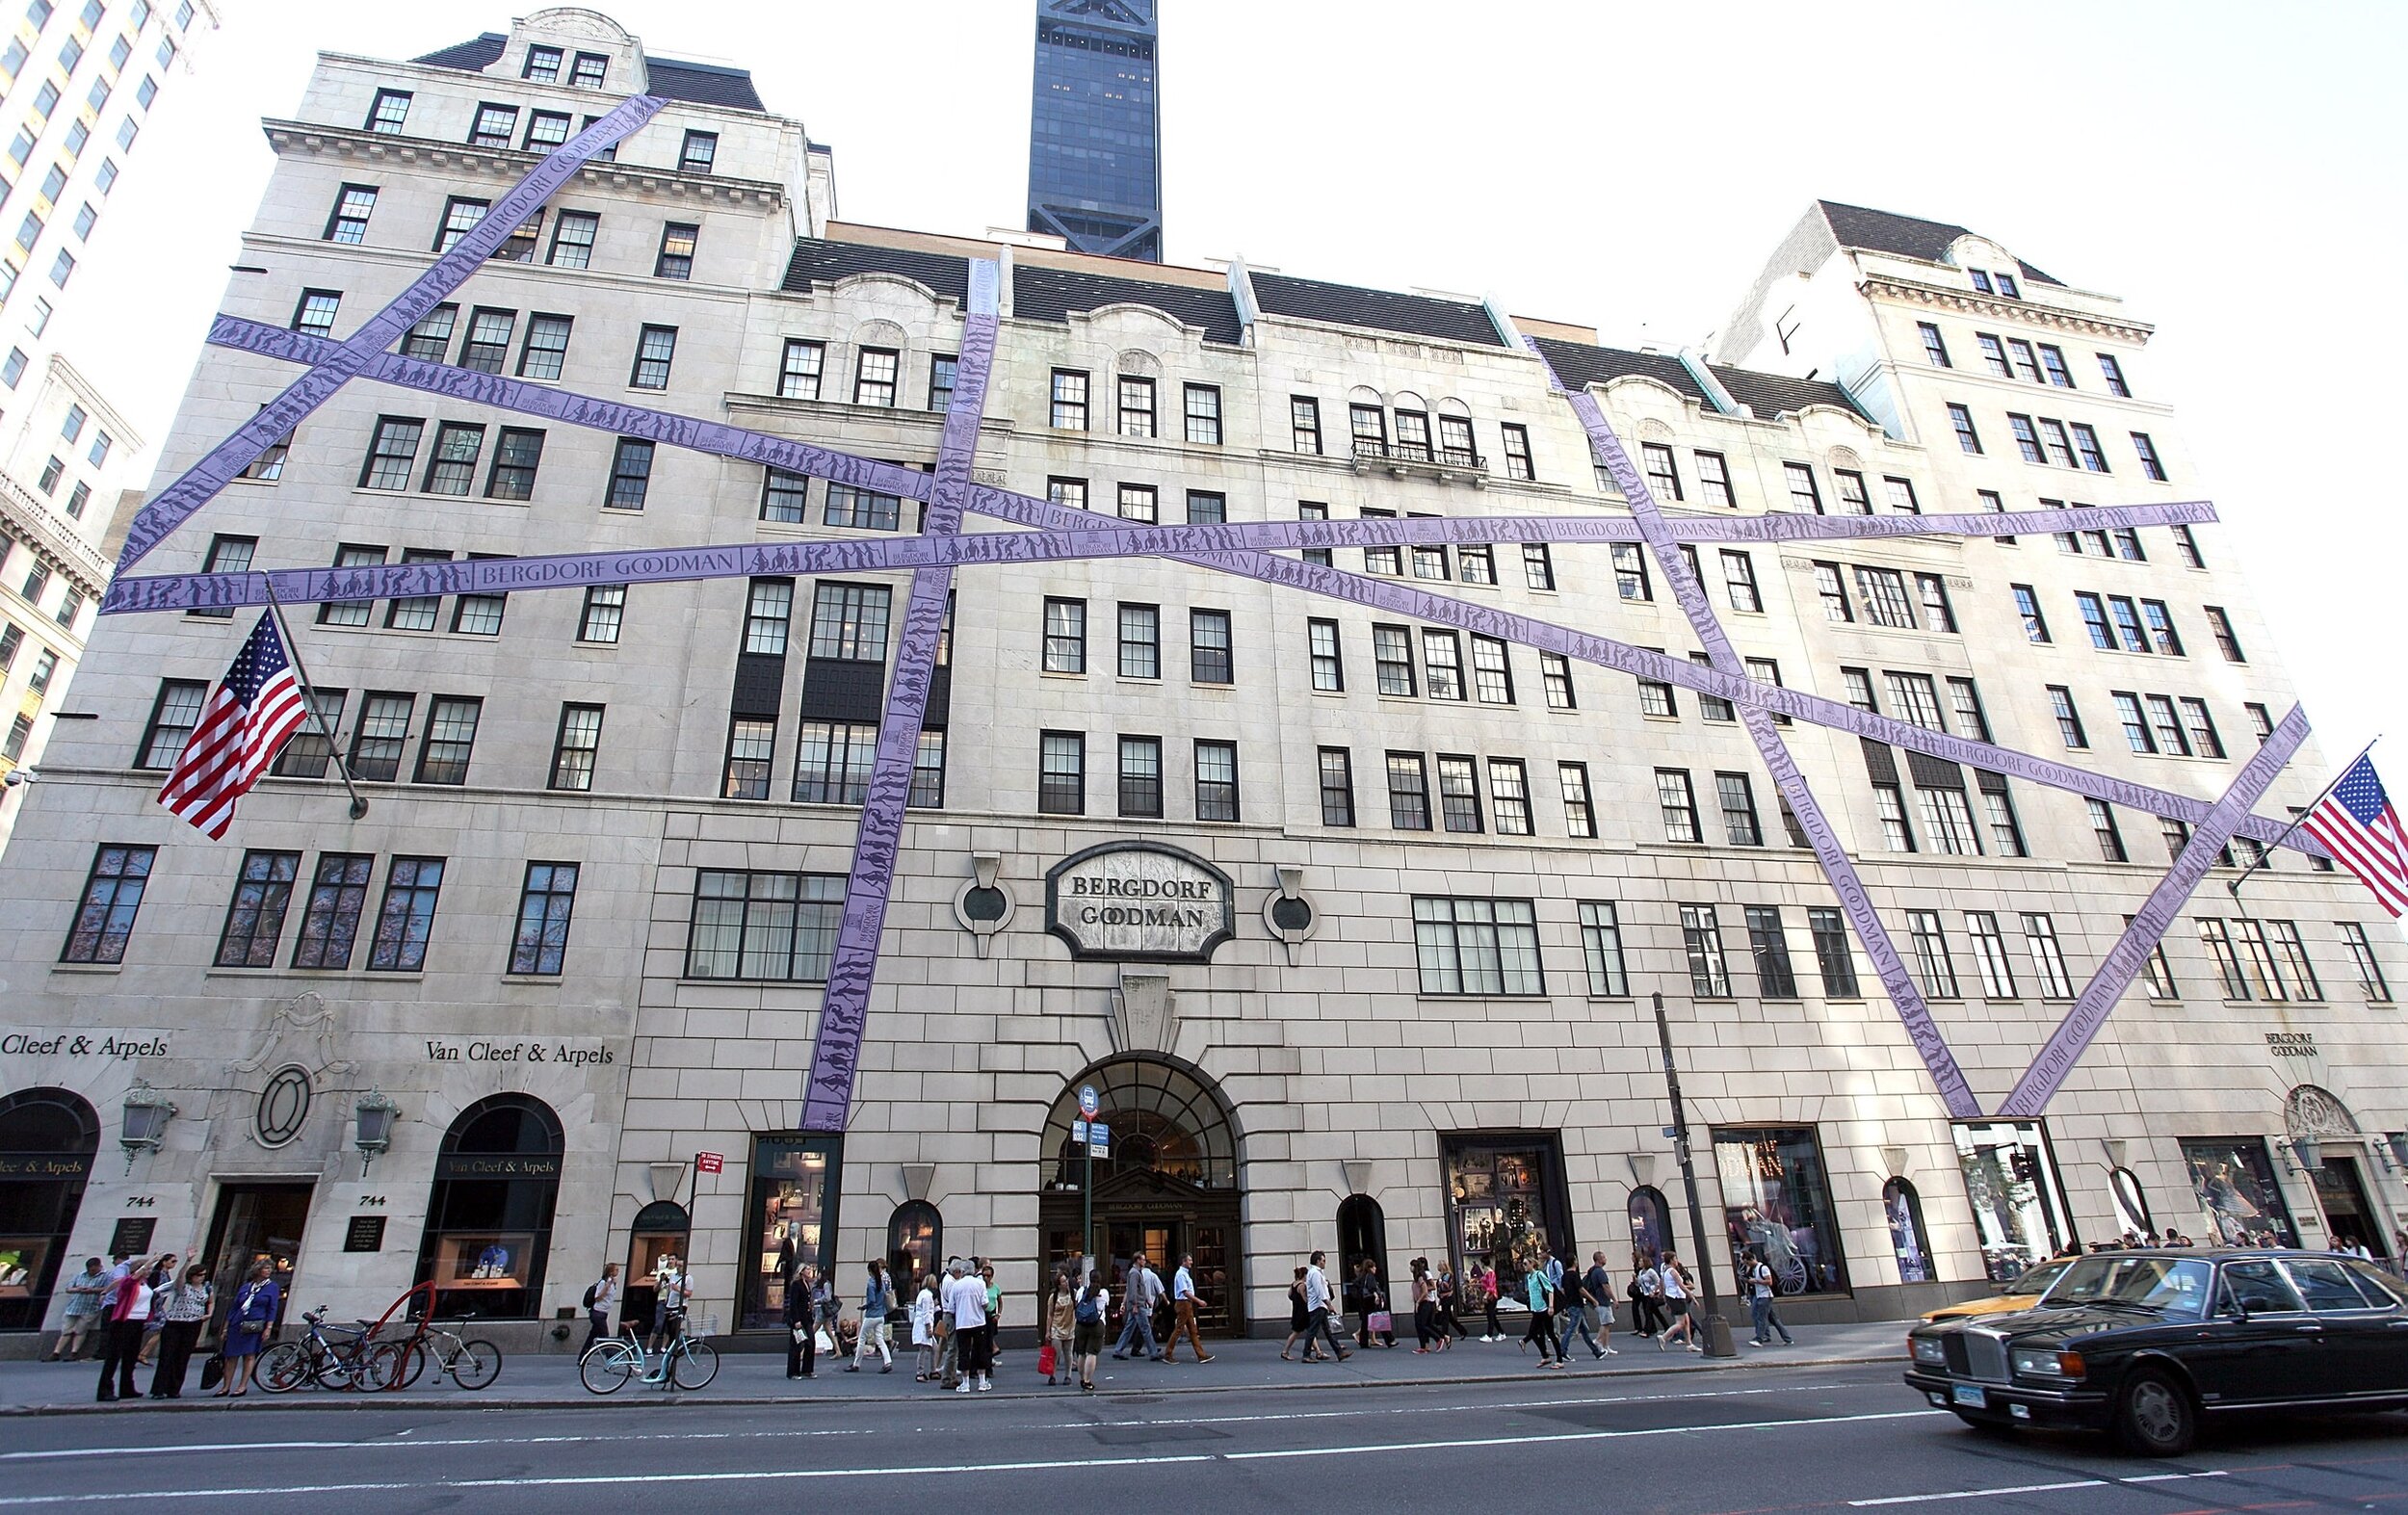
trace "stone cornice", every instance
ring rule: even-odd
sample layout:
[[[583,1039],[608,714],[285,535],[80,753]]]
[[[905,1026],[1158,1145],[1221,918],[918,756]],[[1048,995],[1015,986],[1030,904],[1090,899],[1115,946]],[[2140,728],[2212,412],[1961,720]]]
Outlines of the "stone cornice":
[[[2136,345],[2145,344],[2155,331],[2152,325],[2110,319],[2073,309],[2027,300],[2008,300],[1967,289],[1943,287],[1884,274],[1868,274],[1857,291],[1869,299],[1883,295],[1924,305],[1999,320],[2036,324],[2067,331],[2120,339]]]
[[[96,598],[106,587],[110,576],[110,562],[81,537],[72,523],[4,474],[0,473],[0,518],[5,518],[11,534],[57,571],[63,573],[87,599]]]
[[[262,126],[276,152],[308,153],[474,174],[509,184],[525,177],[542,159],[538,153],[305,122],[270,119]],[[616,162],[593,161],[582,168],[574,183],[587,188],[632,192],[668,200],[713,201],[775,210],[790,202],[784,186],[765,181],[694,174]]]

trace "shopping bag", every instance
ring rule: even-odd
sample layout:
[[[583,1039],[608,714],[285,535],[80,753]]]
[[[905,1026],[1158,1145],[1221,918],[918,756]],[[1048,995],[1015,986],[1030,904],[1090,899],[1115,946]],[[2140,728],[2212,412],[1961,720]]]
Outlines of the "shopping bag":
[[[1390,1311],[1376,1310],[1368,1313],[1365,1318],[1364,1329],[1372,1333],[1388,1333],[1394,1330],[1393,1317]]]
[[[1057,1370],[1057,1355],[1055,1345],[1049,1342],[1042,1345],[1038,1354],[1037,1371],[1049,1377],[1055,1376]]]
[[[835,1352],[836,1345],[828,1331],[824,1326],[816,1331],[814,1342],[815,1354],[831,1354]]]

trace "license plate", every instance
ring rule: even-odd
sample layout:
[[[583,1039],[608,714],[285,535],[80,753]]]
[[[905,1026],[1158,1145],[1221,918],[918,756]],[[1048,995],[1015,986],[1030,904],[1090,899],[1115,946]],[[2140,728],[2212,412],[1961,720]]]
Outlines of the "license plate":
[[[1967,1385],[1957,1385],[1952,1387],[1955,1404],[1976,1408],[1987,1408],[1987,1391],[1980,1386]]]

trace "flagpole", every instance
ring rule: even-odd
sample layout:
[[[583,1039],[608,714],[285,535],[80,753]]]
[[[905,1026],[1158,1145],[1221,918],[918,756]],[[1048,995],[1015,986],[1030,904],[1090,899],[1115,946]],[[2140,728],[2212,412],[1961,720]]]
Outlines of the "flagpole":
[[[354,821],[364,819],[369,812],[369,803],[359,793],[343,756],[334,731],[328,727],[318,702],[315,690],[274,588],[272,574],[262,574],[270,612],[276,625],[301,686],[311,721],[327,744],[331,759],[350,796],[350,818]]]
[[[2237,907],[2240,905],[2240,888],[2254,874],[2266,866],[2266,861],[2304,823],[2330,795],[2334,788],[2368,755],[2380,737],[2380,733],[2369,742],[2358,756],[2337,770],[2333,777],[2310,804],[2299,811],[2297,816],[2286,829],[2261,851],[2258,859],[2227,885]]]

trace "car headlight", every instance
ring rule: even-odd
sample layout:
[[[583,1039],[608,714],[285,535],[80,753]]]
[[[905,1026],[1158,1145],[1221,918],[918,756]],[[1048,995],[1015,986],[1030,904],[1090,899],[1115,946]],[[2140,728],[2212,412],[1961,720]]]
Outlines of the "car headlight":
[[[2081,1355],[2076,1352],[2043,1348],[2015,1348],[2009,1356],[2013,1372],[2020,1376],[2070,1379],[2078,1380],[2084,1376],[2086,1370]]]
[[[1918,1336],[1910,1338],[1910,1349],[1913,1360],[1918,1364],[1938,1366],[1945,1364],[1946,1356],[1942,1342],[1938,1338]]]

